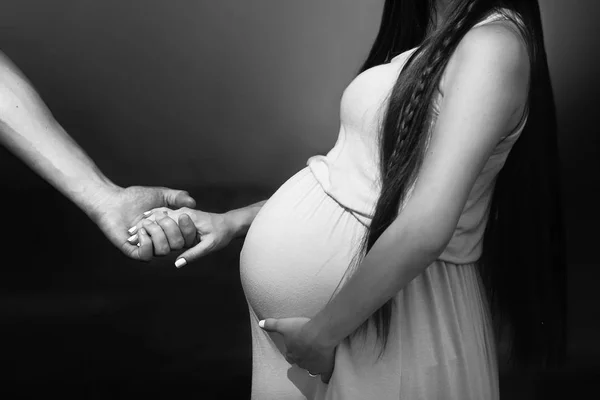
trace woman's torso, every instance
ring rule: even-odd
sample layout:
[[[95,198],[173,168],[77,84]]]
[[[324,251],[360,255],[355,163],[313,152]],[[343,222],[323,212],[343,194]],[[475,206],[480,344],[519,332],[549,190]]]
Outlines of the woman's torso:
[[[347,209],[367,227],[370,223],[377,200],[380,194],[379,151],[379,131],[389,95],[398,77],[409,58],[419,48],[413,48],[397,56],[388,63],[371,68],[358,75],[344,91],[341,102],[340,116],[341,124],[338,138],[333,148],[325,155],[316,155],[308,159],[307,164],[321,185],[324,191]],[[474,262],[481,256],[483,232],[487,218],[487,208],[491,199],[494,180],[504,164],[511,148],[519,136],[527,120],[528,115],[524,114],[515,128],[504,136],[497,145],[474,184],[452,239],[440,259],[458,263]],[[433,97],[431,110],[426,134],[430,135],[438,116],[443,96],[442,86],[438,85]],[[493,13],[475,26],[504,19],[501,13]],[[409,194],[415,186],[413,181]]]

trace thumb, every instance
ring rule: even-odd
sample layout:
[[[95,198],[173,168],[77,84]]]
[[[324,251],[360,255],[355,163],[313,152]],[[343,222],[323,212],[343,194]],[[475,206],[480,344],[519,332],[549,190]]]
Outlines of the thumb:
[[[148,235],[145,229],[141,228],[137,233],[138,237],[138,245],[134,245],[130,243],[125,243],[121,248],[124,254],[129,257],[135,260],[148,262],[152,260],[153,254],[153,248],[152,239]]]
[[[259,327],[268,332],[274,332],[281,333],[278,328],[279,328],[279,323],[278,319],[272,318],[266,318],[266,319],[259,321]]]
[[[197,245],[189,249],[178,256],[175,262],[175,266],[178,268],[184,267],[183,266],[194,261],[210,252],[214,246],[213,241],[208,239],[205,239],[200,241]]]
[[[162,188],[162,194],[163,200],[167,207],[174,209],[178,209],[183,207],[194,208],[196,205],[196,201],[191,197],[187,191],[182,190],[178,190],[166,188]]]

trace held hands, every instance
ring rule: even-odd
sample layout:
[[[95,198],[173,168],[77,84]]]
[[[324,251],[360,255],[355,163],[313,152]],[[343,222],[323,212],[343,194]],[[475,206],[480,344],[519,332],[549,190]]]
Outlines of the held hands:
[[[301,317],[295,317],[291,318],[279,318],[281,319],[268,318],[259,322],[259,326],[264,330],[268,332],[275,332],[281,334],[283,337],[286,349],[285,359],[291,364],[296,364],[301,368],[305,369],[312,375],[319,374],[323,383],[328,384],[333,373],[335,362],[335,357],[337,346],[327,346],[321,345],[315,340],[315,336],[308,327],[309,318]]]
[[[172,251],[186,248],[189,249],[180,255],[174,265],[179,268],[213,251],[219,250],[229,244],[235,235],[234,230],[225,218],[225,214],[209,213],[184,207],[176,210],[164,207],[159,207],[144,213],[145,218],[129,229],[131,236],[127,241],[133,245],[137,245],[144,258],[150,260],[153,255],[163,256]]]
[[[130,235],[127,231],[131,225],[136,224],[143,218],[142,213],[149,209],[160,207],[178,208],[183,207],[195,207],[195,200],[185,191],[177,190],[161,187],[149,187],[135,186],[124,188],[112,186],[108,189],[100,191],[94,196],[94,200],[84,210],[89,217],[95,222],[111,243],[121,250],[123,254],[133,259],[145,261],[149,261],[152,257],[152,252],[148,253],[146,248],[139,247],[127,241]]]

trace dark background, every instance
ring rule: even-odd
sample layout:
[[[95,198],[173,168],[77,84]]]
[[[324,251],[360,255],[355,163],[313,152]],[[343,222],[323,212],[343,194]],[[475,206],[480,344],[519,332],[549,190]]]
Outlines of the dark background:
[[[28,76],[59,121],[117,185],[164,185],[190,190],[201,210],[222,211],[267,198],[279,185],[304,166],[308,156],[327,153],[338,136],[340,95],[360,66],[377,31],[383,1],[345,0],[221,0],[217,1],[151,0],[3,0],[0,4],[0,47]],[[1,209],[3,222],[0,290],[0,397],[10,399],[54,394],[77,399],[168,398],[192,394],[201,398],[248,398],[251,360],[248,311],[239,281],[237,261],[242,241],[178,271],[172,266],[173,255],[144,265],[124,258],[80,211],[5,150],[0,148]],[[502,398],[577,398],[600,381],[600,364],[597,245],[599,172],[597,120],[600,34],[597,24],[600,6],[596,0],[540,0],[558,113],[569,266],[569,362],[567,368],[533,380],[518,371],[502,369]]]

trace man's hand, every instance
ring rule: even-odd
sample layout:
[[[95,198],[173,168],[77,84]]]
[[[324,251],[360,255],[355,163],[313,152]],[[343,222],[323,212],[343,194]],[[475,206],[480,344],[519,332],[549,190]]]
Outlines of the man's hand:
[[[186,191],[177,190],[161,187],[152,187],[132,186],[127,188],[114,187],[107,191],[97,195],[93,205],[87,213],[98,226],[109,240],[127,256],[133,259],[144,261],[150,261],[152,255],[143,254],[137,245],[129,243],[127,239],[131,236],[128,232],[130,228],[144,218],[143,212],[161,207],[176,209],[183,207],[195,208],[196,202]]]

